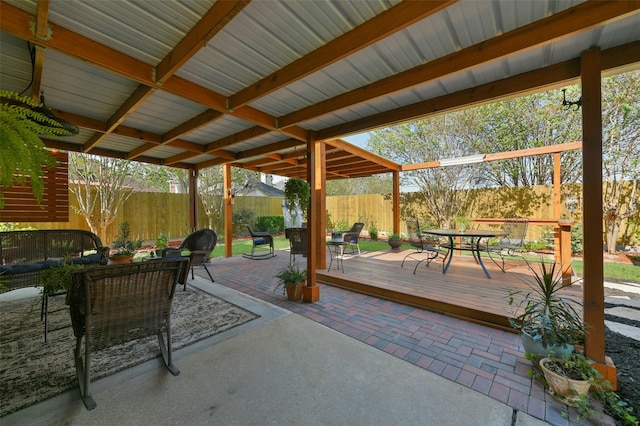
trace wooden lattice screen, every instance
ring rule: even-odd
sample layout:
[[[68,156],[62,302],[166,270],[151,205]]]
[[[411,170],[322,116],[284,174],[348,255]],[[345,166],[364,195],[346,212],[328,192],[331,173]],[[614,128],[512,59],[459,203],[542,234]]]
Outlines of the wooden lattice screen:
[[[0,210],[0,222],[69,222],[68,162],[68,152],[52,152],[57,161],[57,166],[43,169],[44,191],[42,201],[38,204],[32,192],[30,178],[20,184],[15,184],[10,188],[5,188],[0,185],[0,189],[4,196],[4,208]]]

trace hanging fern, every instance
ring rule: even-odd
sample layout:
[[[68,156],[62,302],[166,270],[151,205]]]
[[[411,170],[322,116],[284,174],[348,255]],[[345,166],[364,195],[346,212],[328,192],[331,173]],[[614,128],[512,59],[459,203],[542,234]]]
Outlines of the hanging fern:
[[[29,97],[5,90],[0,90],[0,97],[2,101],[0,112],[0,184],[5,188],[11,187],[16,183],[23,183],[30,177],[33,194],[37,201],[41,201],[44,189],[43,174],[43,166],[53,167],[57,162],[44,145],[41,136],[48,137],[68,136],[69,132],[62,128],[60,123],[33,109],[40,105]],[[0,191],[0,208],[4,208],[4,196]]]
[[[297,204],[301,209],[306,220],[309,206],[310,196],[310,186],[308,182],[300,178],[291,178],[286,181],[284,188],[285,207],[289,210],[294,210]]]

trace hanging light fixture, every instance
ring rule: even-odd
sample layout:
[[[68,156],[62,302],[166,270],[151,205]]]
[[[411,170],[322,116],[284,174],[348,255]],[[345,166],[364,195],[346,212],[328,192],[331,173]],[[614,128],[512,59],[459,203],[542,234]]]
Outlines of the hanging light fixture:
[[[572,106],[576,106],[575,110],[577,111],[581,106],[581,102],[582,98],[581,96],[577,101],[568,101],[566,98],[566,89],[562,89],[563,95],[562,107],[563,106],[567,108],[565,109],[571,109]]]

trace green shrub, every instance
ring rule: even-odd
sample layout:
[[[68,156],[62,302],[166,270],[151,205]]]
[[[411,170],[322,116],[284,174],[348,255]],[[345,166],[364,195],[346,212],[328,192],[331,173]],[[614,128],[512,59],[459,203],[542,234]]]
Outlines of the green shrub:
[[[279,234],[284,232],[284,216],[261,216],[256,218],[255,225],[256,230],[260,232],[268,232],[272,234]]]
[[[572,254],[576,254],[583,253],[584,249],[583,240],[583,228],[581,224],[577,224],[571,228],[571,248]]]
[[[343,219],[337,221],[335,230],[336,229],[337,230],[345,231],[351,229],[351,225],[347,220]]]

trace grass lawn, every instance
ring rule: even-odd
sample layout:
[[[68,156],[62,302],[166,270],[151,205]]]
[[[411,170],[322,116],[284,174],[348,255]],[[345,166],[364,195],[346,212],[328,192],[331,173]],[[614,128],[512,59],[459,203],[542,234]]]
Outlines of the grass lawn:
[[[614,262],[604,262],[604,278],[619,281],[640,282],[640,266]],[[360,239],[360,247],[362,251],[378,251],[390,249],[387,241],[374,241],[366,239]],[[234,256],[251,252],[252,243],[252,239],[240,239],[232,241],[233,252]],[[282,250],[289,248],[289,243],[286,238],[276,236],[274,239],[274,245],[276,250]],[[574,259],[572,265],[578,275],[582,275],[583,271],[583,260]],[[224,244],[218,244],[212,253],[212,257],[224,257]],[[401,249],[413,248],[410,245],[404,244]],[[540,258],[530,258],[528,260],[538,262]],[[265,250],[259,248],[256,250]]]

